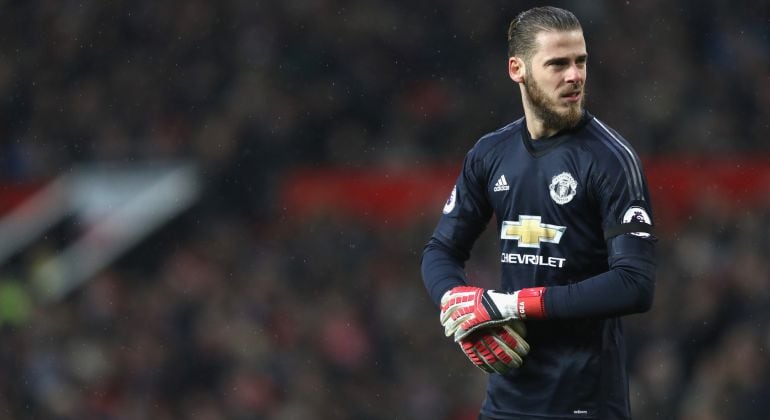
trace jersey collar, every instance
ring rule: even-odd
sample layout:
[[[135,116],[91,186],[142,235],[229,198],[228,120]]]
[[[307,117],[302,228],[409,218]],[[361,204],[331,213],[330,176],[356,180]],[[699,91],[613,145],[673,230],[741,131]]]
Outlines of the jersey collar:
[[[532,139],[527,128],[525,118],[522,125],[521,134],[522,142],[531,155],[535,157],[539,157],[545,154],[562,143],[571,139],[573,134],[581,130],[594,117],[585,109],[581,120],[573,127],[562,130],[549,137],[535,140]]]

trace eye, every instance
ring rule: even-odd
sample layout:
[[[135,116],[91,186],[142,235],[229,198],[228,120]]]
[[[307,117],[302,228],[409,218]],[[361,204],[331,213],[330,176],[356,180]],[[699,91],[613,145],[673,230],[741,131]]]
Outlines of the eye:
[[[560,70],[569,65],[569,61],[565,59],[552,59],[554,60],[550,60],[545,63],[546,67],[547,67],[554,70]]]

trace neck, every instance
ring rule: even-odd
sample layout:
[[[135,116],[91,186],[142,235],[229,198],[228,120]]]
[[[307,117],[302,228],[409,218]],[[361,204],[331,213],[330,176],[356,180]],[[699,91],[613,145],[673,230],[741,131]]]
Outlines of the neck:
[[[545,123],[544,119],[535,110],[535,108],[532,104],[525,85],[524,84],[520,84],[522,103],[526,121],[526,126],[530,134],[530,138],[534,140],[549,137],[559,131],[549,127]]]
[[[525,102],[523,107],[526,121],[526,126],[530,135],[531,139],[535,140],[550,137],[557,133],[560,129],[546,126],[544,121],[533,111],[529,105]]]

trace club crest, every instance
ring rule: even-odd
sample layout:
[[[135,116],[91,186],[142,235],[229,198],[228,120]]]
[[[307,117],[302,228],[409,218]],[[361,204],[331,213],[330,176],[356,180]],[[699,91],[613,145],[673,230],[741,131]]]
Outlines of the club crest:
[[[570,202],[576,194],[577,190],[577,183],[571,174],[567,172],[562,172],[552,178],[549,188],[551,197],[557,204],[562,205]]]

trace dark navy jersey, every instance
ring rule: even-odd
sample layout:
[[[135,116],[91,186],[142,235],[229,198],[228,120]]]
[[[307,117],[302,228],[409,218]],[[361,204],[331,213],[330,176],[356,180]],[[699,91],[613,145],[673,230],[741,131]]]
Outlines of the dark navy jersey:
[[[545,139],[531,140],[523,118],[481,138],[469,152],[436,229],[423,254],[422,269],[424,282],[433,300],[438,303],[444,292],[455,286],[474,282],[466,280],[463,268],[475,241],[494,216],[500,240],[501,290],[512,291],[535,286],[547,286],[544,297],[546,320],[527,322],[527,341],[532,349],[523,366],[504,376],[491,374],[481,413],[492,418],[630,418],[624,342],[619,315],[646,311],[651,304],[654,287],[653,222],[646,182],[637,154],[619,134],[586,112],[578,126]]]

